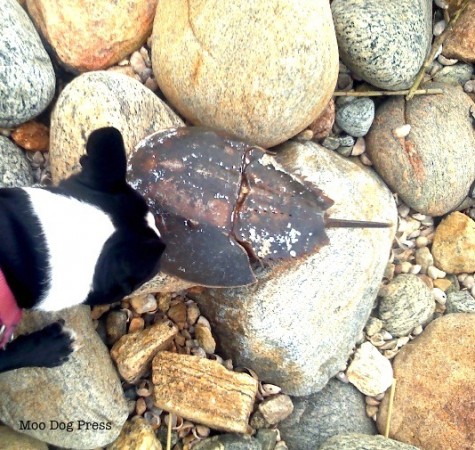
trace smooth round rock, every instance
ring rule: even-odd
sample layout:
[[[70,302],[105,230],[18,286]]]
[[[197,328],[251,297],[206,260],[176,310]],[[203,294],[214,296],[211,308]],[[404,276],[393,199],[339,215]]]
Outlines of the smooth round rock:
[[[421,335],[403,347],[393,361],[394,372],[397,383],[392,411],[392,417],[389,437],[425,449],[435,450],[462,449],[471,450],[475,441],[475,416],[473,387],[475,383],[475,348],[473,344],[475,337],[475,314],[449,314],[439,318],[428,325]],[[387,417],[389,395],[387,392],[380,406],[377,423],[379,431],[384,433]]]
[[[94,330],[90,316],[90,307],[79,306],[56,313],[32,312],[27,310],[18,330],[19,334],[39,329],[55,320],[64,319],[67,327],[76,333],[79,349],[75,351],[68,362],[54,369],[44,368],[26,368],[0,374],[0,421],[18,431],[21,426],[21,421],[45,422],[43,429],[22,430],[25,434],[55,446],[78,449],[87,449],[105,446],[114,440],[119,434],[128,415],[127,406],[117,372],[111,361],[108,350]],[[84,422],[97,423],[88,427]]]
[[[152,37],[152,62],[155,75],[160,88],[173,106],[192,123],[223,130],[266,148],[278,144],[299,133],[315,120],[326,107],[336,84],[338,72],[338,51],[328,0],[308,0],[285,2],[277,0],[256,0],[252,2],[236,2],[232,0],[185,2],[162,0],[158,2]]]
[[[336,122],[342,129],[350,135],[356,137],[360,137],[366,135],[373,121],[375,112],[375,108],[373,100],[366,98],[356,98],[356,99],[338,108],[336,115]]]
[[[404,336],[409,334],[417,325],[425,325],[431,318],[435,310],[435,301],[432,292],[422,280],[415,275],[409,274],[401,274],[392,280],[386,287],[386,295],[380,300],[379,307],[379,317],[383,320],[385,329],[394,336]]]
[[[354,434],[342,434],[331,438],[318,448],[318,450],[419,450],[419,448],[408,444],[391,439],[386,438],[380,435],[374,436],[370,436],[362,434],[352,433]]]
[[[183,125],[181,119],[151,91],[139,82],[125,75],[103,71],[97,71],[84,74],[76,78],[61,92],[52,115],[50,141],[50,156],[52,179],[55,184],[80,169],[79,158],[85,151],[85,144],[90,133],[95,129],[106,126],[113,126],[120,130],[123,136],[127,153],[145,136],[161,129]]]
[[[111,2],[110,0],[52,0],[27,0],[28,11],[39,30],[52,47],[60,62],[71,70],[80,72],[104,69],[116,63],[140,47],[151,33],[157,0],[124,0]]]
[[[402,0],[389,2],[385,0],[334,0],[331,6],[341,59],[352,72],[369,83],[383,89],[393,90],[406,89],[410,87],[425,58],[432,39],[432,0]]]
[[[247,288],[233,289],[207,289],[195,296],[199,301],[200,309],[212,324],[212,329],[226,357],[232,357],[238,366],[249,367],[256,371],[261,379],[279,386],[289,395],[307,395],[322,389],[331,377],[346,367],[346,361],[367,321],[387,263],[387,257],[393,237],[393,229],[335,229],[328,229],[329,244],[312,254],[278,263],[269,271],[261,275],[258,283]],[[329,217],[363,220],[375,220],[395,224],[397,220],[395,204],[389,190],[371,171],[311,142],[302,143],[290,142],[277,149],[276,163],[311,187],[321,188],[335,203],[329,210]],[[347,279],[351,272],[351,283],[341,282]]]
[[[25,122],[38,115],[48,106],[52,99],[55,91],[55,75],[51,61],[42,44],[39,36],[28,15],[16,0],[3,0],[0,18],[0,98],[0,127],[12,127]]]
[[[0,136],[0,187],[20,187],[31,186],[34,181],[31,166],[28,161],[22,150],[14,144],[7,138],[3,136]]]
[[[323,390],[310,396],[294,398],[294,411],[289,418],[278,425],[282,437],[291,450],[315,450],[329,438],[335,435],[349,433],[358,433],[373,435],[376,431],[373,421],[366,415],[364,397],[354,386],[332,379]]]
[[[457,207],[466,197],[475,178],[475,136],[470,111],[475,105],[473,101],[459,88],[445,84],[433,83],[424,87],[442,88],[444,93],[440,95],[425,95],[417,96],[407,103],[402,97],[388,99],[378,108],[372,127],[366,138],[366,148],[376,170],[391,188],[409,206],[421,213],[433,216],[440,216]],[[412,128],[406,137],[396,137],[396,130],[408,123]]]

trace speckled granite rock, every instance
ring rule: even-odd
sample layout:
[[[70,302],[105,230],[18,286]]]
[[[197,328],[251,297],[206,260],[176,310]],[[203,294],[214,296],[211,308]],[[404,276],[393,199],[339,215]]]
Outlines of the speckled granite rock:
[[[183,122],[172,112],[170,108],[148,89],[139,82],[124,75],[103,71],[98,71],[81,75],[68,84],[59,97],[52,115],[50,141],[50,155],[52,178],[55,183],[80,169],[79,160],[80,156],[85,153],[85,145],[88,135],[95,129],[105,126],[114,126],[120,130],[123,136],[127,152],[145,136],[161,129],[176,126],[182,126]]]
[[[261,275],[259,283],[243,289],[208,289],[197,295],[202,313],[211,321],[213,332],[227,357],[232,357],[236,364],[254,369],[262,379],[280,386],[290,395],[307,395],[321,389],[333,375],[345,368],[348,356],[369,315],[385,268],[393,234],[393,229],[329,229],[328,233],[330,244],[321,248],[318,253],[285,261],[274,266],[270,272]],[[385,221],[396,224],[394,201],[388,190],[373,173],[322,147],[310,142],[303,144],[291,142],[278,149],[277,162],[311,186],[317,186],[336,202],[330,210],[330,216],[334,217]],[[342,283],[348,276],[348,267],[351,267],[351,283]]]
[[[355,98],[354,100],[338,107],[336,115],[336,122],[341,128],[351,136],[358,137],[366,135],[373,121],[375,112],[375,108],[373,100],[366,98]]]
[[[0,127],[11,127],[25,122],[41,113],[48,105],[53,97],[55,89],[55,76],[51,62],[41,42],[37,32],[26,13],[16,0],[3,0],[0,18],[0,99]]]
[[[0,450],[48,450],[47,444],[36,439],[26,435],[22,433],[19,433],[5,426],[0,426]]]
[[[232,0],[223,0],[219,2],[177,2],[173,0],[161,0],[157,6],[152,45],[152,63],[159,86],[170,102],[180,113],[195,125],[204,125],[224,130],[264,147],[276,145],[295,135],[315,120],[327,105],[337,80],[338,64],[338,52],[328,0],[304,0],[297,2],[258,0],[251,2],[236,2]]]
[[[28,10],[33,20],[56,54],[61,62],[70,69],[81,72],[104,69],[116,63],[140,47],[151,33],[157,0],[124,0],[113,2],[106,0],[96,0],[92,3],[87,0],[27,0]]]
[[[28,430],[23,432],[42,441],[61,447],[80,449],[88,449],[107,445],[118,436],[128,415],[127,406],[119,379],[110,359],[107,349],[93,329],[88,307],[80,306],[52,314],[36,312],[26,312],[19,329],[18,334],[38,329],[59,318],[63,318],[67,326],[75,331],[80,349],[75,352],[68,362],[57,368],[25,368],[0,374],[0,420],[12,428],[18,430],[20,426],[20,421],[45,422],[44,430]]]
[[[351,434],[342,434],[331,438],[318,448],[318,450],[418,450],[420,448],[387,438],[379,435],[375,436],[370,436],[362,434],[353,433]]]
[[[447,296],[447,306],[446,313],[475,313],[475,298],[467,291],[460,291],[458,292],[450,292]]]
[[[432,36],[432,0],[402,0],[391,2],[384,0],[334,0],[331,6],[341,59],[355,74],[377,87],[394,90],[409,88],[422,64],[430,45]]]
[[[474,180],[475,168],[475,136],[469,109],[475,107],[474,103],[460,88],[438,83],[433,83],[424,87],[442,88],[445,94],[437,95],[418,96],[407,103],[402,97],[387,99],[377,111],[372,127],[366,138],[366,148],[376,170],[391,188],[398,193],[405,203],[421,213],[437,216],[442,215],[457,207],[467,195]],[[411,125],[411,132],[405,137],[396,137],[393,131],[406,124]]]
[[[384,328],[394,336],[403,336],[409,334],[417,325],[425,325],[431,318],[435,310],[435,301],[432,292],[422,280],[415,275],[409,274],[401,274],[394,278],[385,288],[385,295],[381,299],[379,305],[379,317],[384,321]]]
[[[439,450],[472,450],[475,439],[475,401],[473,387],[475,383],[475,348],[473,344],[475,337],[475,314],[447,314],[429,324],[422,334],[413,341],[404,346],[394,360],[393,364],[395,377],[398,381],[393,404],[391,427],[389,437],[418,446],[422,449]],[[386,422],[389,397],[388,392],[380,405],[377,425],[380,432],[384,432]]]
[[[294,398],[294,411],[290,417],[278,425],[279,430],[290,450],[315,450],[330,437],[340,434],[353,432],[372,435],[376,433],[376,429],[372,420],[366,416],[364,397],[354,386],[332,379],[322,391],[307,397]]]
[[[7,138],[3,136],[0,136],[0,187],[18,187],[31,186],[33,183],[33,176],[31,166],[20,148],[15,145]]]

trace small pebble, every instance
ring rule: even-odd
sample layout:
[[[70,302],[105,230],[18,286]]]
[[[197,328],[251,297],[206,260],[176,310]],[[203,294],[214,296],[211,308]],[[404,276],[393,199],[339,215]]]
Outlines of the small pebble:
[[[153,312],[157,310],[158,304],[157,306],[157,301],[154,295],[150,294],[140,295],[134,297],[130,299],[130,304],[132,308],[137,314],[141,314],[149,312]]]
[[[475,80],[468,80],[464,85],[464,91],[467,93],[471,93],[475,92]]]
[[[434,3],[440,8],[446,10],[444,9],[448,9],[449,6],[446,0],[434,0]]]
[[[445,57],[441,54],[440,56],[439,54],[438,61],[444,66],[450,66],[454,65],[459,61],[456,59],[450,59]]]
[[[361,163],[365,165],[366,166],[372,166],[372,162],[371,161],[366,154],[366,152],[359,156]]]
[[[427,272],[428,276],[434,280],[438,278],[443,278],[446,276],[446,272],[443,271],[432,265],[428,267]]]
[[[373,121],[375,112],[375,106],[373,100],[369,98],[356,98],[355,100],[339,108],[336,114],[336,121],[339,126],[350,135],[355,137],[364,136],[368,131]]]
[[[366,334],[370,337],[381,331],[383,327],[383,321],[378,318],[374,317],[370,317],[367,322],[365,329]]]
[[[293,411],[294,407],[291,398],[287,395],[283,394],[279,394],[268,398],[261,402],[258,407],[264,418],[268,423],[272,425],[276,424],[280,422],[289,416]]]
[[[445,20],[440,20],[434,24],[433,31],[433,35],[435,36],[439,36],[445,30],[446,24]]]
[[[408,136],[411,130],[411,126],[410,124],[406,124],[392,130],[392,133],[394,137],[399,138],[403,138]]]
[[[447,296],[444,291],[438,288],[434,288],[432,291],[435,299],[437,303],[442,304],[440,305],[445,305],[447,300]]]
[[[351,154],[351,156],[358,156],[364,153],[366,149],[365,139],[362,137],[358,137],[355,144],[354,145]]]
[[[420,248],[422,247],[426,247],[429,243],[429,241],[427,237],[425,236],[420,236],[416,238],[416,247]]]
[[[340,142],[339,138],[331,136],[329,136],[323,140],[322,145],[324,147],[331,150],[335,150],[340,146]]]
[[[462,282],[462,284],[465,288],[470,289],[475,286],[475,277],[472,275],[467,275]]]

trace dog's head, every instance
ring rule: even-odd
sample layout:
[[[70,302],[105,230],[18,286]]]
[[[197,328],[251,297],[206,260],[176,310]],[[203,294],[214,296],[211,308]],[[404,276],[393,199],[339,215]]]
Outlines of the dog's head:
[[[129,294],[158,272],[160,258],[165,248],[155,224],[155,220],[142,196],[135,191],[126,181],[126,155],[122,134],[114,127],[107,127],[92,131],[87,142],[87,155],[82,156],[80,162],[83,170],[61,182],[56,190],[93,205],[108,215],[116,230],[105,243],[95,268],[92,289],[85,303],[92,305],[117,301]]]

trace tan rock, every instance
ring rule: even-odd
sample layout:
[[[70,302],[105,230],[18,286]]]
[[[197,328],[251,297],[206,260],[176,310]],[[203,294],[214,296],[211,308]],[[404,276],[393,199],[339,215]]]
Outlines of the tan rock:
[[[198,342],[200,346],[204,349],[206,353],[211,354],[215,352],[216,348],[216,344],[215,340],[212,335],[211,331],[208,327],[201,324],[197,324],[195,328],[195,335]]]
[[[21,125],[14,130],[11,136],[15,143],[26,150],[33,151],[47,151],[49,146],[49,128],[38,122],[32,121]]]
[[[432,247],[432,253],[437,267],[449,273],[471,273],[475,271],[475,221],[464,214],[459,212],[454,212],[444,219],[436,229]]]
[[[444,43],[443,48],[443,55],[449,58],[455,58],[466,62],[473,63],[475,62],[475,2],[471,1],[462,13],[450,34]]]
[[[403,97],[387,99],[377,110],[373,124],[366,138],[366,150],[377,172],[406,204],[419,212],[433,216],[440,216],[456,208],[468,194],[475,172],[475,137],[469,111],[475,104],[460,88],[440,83],[432,83],[423,87],[443,88],[444,94],[438,95],[418,96],[407,103]],[[394,131],[407,124],[412,125],[408,135],[404,137],[395,137]]]
[[[133,297],[129,300],[132,308],[136,313],[141,314],[148,312],[152,312],[156,310],[158,306],[155,296],[151,294],[145,295],[138,295]]]
[[[177,2],[173,0],[162,0],[158,2],[152,37],[152,63],[158,84],[173,106],[191,122],[224,130],[264,147],[269,147],[284,141],[300,132],[317,118],[327,105],[336,83],[338,68],[338,52],[328,0],[305,0],[297,2],[286,2],[263,0],[251,2],[219,1]]]
[[[361,346],[355,353],[354,358],[347,370],[346,374],[350,382],[361,392],[369,396],[374,396],[386,391],[387,388],[390,387],[393,381],[393,372],[390,361],[383,356],[371,342],[364,342]]]
[[[167,313],[168,317],[177,325],[179,329],[184,329],[187,319],[187,307],[182,301],[178,301],[180,302],[171,305]]]
[[[119,61],[142,45],[150,34],[156,7],[157,0],[122,0],[118,2],[111,2],[107,0],[27,0],[27,7],[32,19],[51,46],[61,62],[69,68],[80,72],[104,69]]]
[[[51,118],[50,140],[50,158],[53,183],[57,182],[80,170],[79,159],[85,152],[85,147],[88,136],[95,129],[106,126],[114,126],[120,130],[123,136],[127,153],[145,136],[161,129],[183,125],[182,121],[154,94],[140,83],[124,75],[105,71],[99,71],[84,74],[74,79],[60,94]]]
[[[19,433],[5,426],[0,426],[0,450],[48,450],[47,444],[36,439],[26,435],[22,433]]]
[[[262,414],[264,418],[269,424],[273,425],[278,423],[287,418],[293,411],[294,407],[291,398],[287,395],[283,394],[279,394],[268,398],[259,404],[259,410]]]
[[[247,374],[233,372],[226,369],[220,363],[195,356],[183,355],[167,352],[159,352],[153,361],[154,403],[160,408],[197,423],[203,424],[215,429],[240,433],[249,433],[248,420],[253,408],[255,396],[258,388],[257,381]]]
[[[111,350],[112,359],[116,362],[118,370],[124,379],[131,383],[136,381],[142,376],[149,366],[153,358],[159,351],[167,348],[178,331],[175,325],[170,321],[158,322],[142,331],[125,335],[115,343]]]
[[[433,281],[434,287],[438,288],[445,292],[452,286],[452,282],[448,279],[444,278],[440,279],[436,279]]]
[[[424,449],[439,450],[472,450],[475,439],[475,400],[473,388],[475,381],[475,348],[473,344],[475,337],[475,314],[462,313],[443,316],[429,324],[422,334],[413,341],[404,346],[394,360],[394,374],[397,381],[389,437]],[[389,396],[387,393],[381,404],[377,425],[380,432],[384,432],[387,414]]]
[[[131,420],[126,422],[117,440],[108,446],[106,450],[162,450],[162,446],[159,440],[158,440],[152,427],[143,417],[133,417]]]

